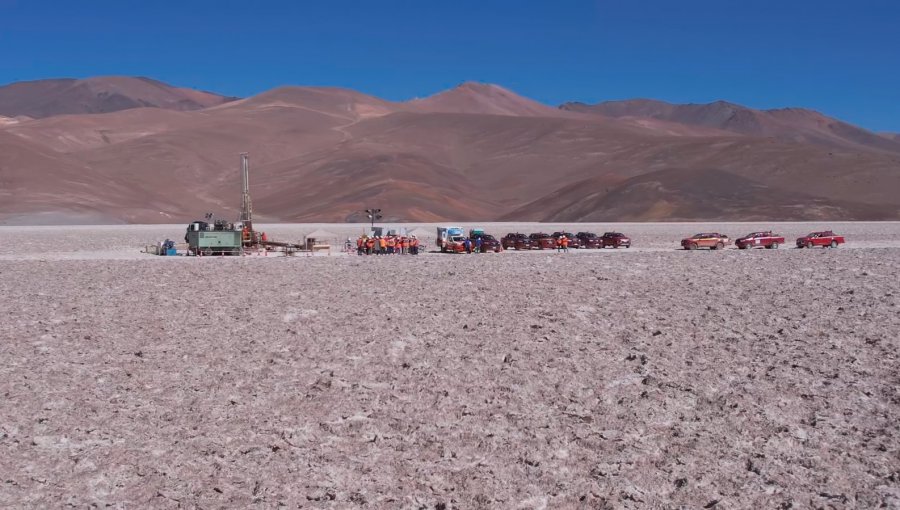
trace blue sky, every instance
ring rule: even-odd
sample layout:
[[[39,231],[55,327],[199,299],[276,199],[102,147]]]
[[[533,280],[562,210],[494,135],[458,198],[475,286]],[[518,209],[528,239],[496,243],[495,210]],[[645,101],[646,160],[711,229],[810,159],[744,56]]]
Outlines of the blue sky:
[[[836,1],[770,0],[467,1],[239,1],[95,0],[90,1],[0,0],[0,83],[52,77],[84,77],[96,75],[142,75],[181,85],[245,97],[284,84],[344,86],[396,101],[424,96],[468,80],[496,83],[548,104],[646,97],[678,102],[705,102],[722,99],[762,108],[796,106],[813,108],[877,131],[900,131],[900,2],[877,0]]]

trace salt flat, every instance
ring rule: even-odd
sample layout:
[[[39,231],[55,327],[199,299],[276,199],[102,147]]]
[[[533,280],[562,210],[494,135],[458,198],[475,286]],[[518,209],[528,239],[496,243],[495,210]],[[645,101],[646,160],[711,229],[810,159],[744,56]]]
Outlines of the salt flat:
[[[748,224],[651,224],[583,226],[584,230],[622,230],[635,240],[632,250],[370,257],[156,257],[138,253],[143,244],[183,235],[184,226],[0,227],[0,396],[0,507],[45,507],[103,505],[170,507],[299,506],[317,508],[637,508],[658,507],[763,508],[900,507],[900,223],[793,224],[770,226],[789,238],[825,227],[847,236],[848,244],[835,250],[677,251],[682,236],[715,229],[735,237],[770,225]],[[357,234],[362,226],[267,225],[272,237],[291,241],[322,227],[340,238]],[[488,225],[489,232],[556,230],[556,225]]]

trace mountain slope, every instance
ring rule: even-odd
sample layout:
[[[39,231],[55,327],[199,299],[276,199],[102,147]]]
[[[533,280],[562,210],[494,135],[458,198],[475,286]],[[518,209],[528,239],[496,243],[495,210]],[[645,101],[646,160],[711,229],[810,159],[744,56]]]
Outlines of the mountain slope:
[[[800,192],[791,192],[714,168],[672,168],[640,175],[618,183],[603,182],[596,179],[575,183],[538,201],[554,201],[560,206],[554,212],[539,216],[540,221],[578,221],[591,222],[614,221],[812,221],[852,218],[859,220],[875,220],[900,215],[900,205],[894,204],[875,205],[858,202],[831,199]],[[533,204],[523,210],[512,213],[503,219],[528,217],[527,210],[535,208]],[[578,194],[582,190],[577,200],[573,195]]]
[[[142,107],[153,107],[182,111],[197,110],[225,103],[234,99],[208,92],[176,87],[147,78],[111,76],[82,79],[54,79],[18,82],[0,87],[0,115],[11,117],[22,115],[38,118],[67,114],[104,113]]]
[[[777,138],[781,140],[837,147],[900,152],[900,142],[893,140],[811,110],[799,108],[790,108],[766,110],[757,110],[724,101],[719,101],[707,104],[672,104],[657,100],[637,99],[622,101],[613,101],[590,105],[579,103],[567,103],[560,106],[561,110],[619,118],[643,118],[663,120],[687,125],[718,129],[751,136]]]
[[[747,135],[734,131],[736,120],[703,110],[691,124],[658,118],[559,111],[507,93],[499,87],[478,85],[431,102],[391,102],[347,89],[320,87],[282,87],[248,98],[193,111],[173,111],[148,107],[101,114],[77,114],[0,124],[0,222],[21,214],[85,215],[105,221],[148,222],[188,221],[211,211],[225,218],[236,217],[240,201],[239,152],[250,151],[254,211],[260,221],[359,221],[364,207],[381,207],[387,219],[396,221],[511,220],[836,219],[900,219],[896,197],[900,195],[900,155],[861,144],[827,145],[799,139]],[[763,128],[775,122],[801,124],[805,114],[769,112],[759,119]],[[675,111],[675,105],[643,104],[642,116]]]
[[[507,89],[496,85],[473,82],[465,82],[454,88],[425,98],[412,100],[406,103],[415,111],[429,113],[458,113],[481,114],[515,116],[536,116],[555,117],[562,116],[559,110],[530,99],[521,96]]]

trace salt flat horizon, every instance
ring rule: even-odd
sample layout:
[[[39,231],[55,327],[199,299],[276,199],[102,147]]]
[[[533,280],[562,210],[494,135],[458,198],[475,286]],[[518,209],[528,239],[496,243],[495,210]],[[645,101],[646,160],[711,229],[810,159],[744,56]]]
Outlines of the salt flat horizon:
[[[426,249],[434,246],[436,225],[453,225],[465,228],[480,227],[499,238],[509,232],[594,231],[621,230],[632,238],[633,246],[627,252],[678,250],[680,240],[701,231],[719,231],[734,238],[758,230],[773,230],[786,238],[786,248],[791,247],[795,238],[816,230],[833,230],[847,238],[847,243],[839,249],[884,248],[900,248],[900,222],[754,222],[604,223],[472,222],[444,223],[379,223],[379,227],[420,229],[419,236],[426,244]],[[167,239],[181,242],[187,224],[139,224],[123,225],[0,226],[0,232],[5,242],[0,245],[0,258],[11,259],[18,257],[56,259],[79,258],[142,258],[141,250],[146,246]],[[267,232],[272,240],[300,243],[310,233],[324,230],[327,234],[319,239],[339,249],[348,238],[354,238],[368,230],[370,224],[356,223],[257,223],[255,228]],[[594,250],[577,250],[581,256]]]

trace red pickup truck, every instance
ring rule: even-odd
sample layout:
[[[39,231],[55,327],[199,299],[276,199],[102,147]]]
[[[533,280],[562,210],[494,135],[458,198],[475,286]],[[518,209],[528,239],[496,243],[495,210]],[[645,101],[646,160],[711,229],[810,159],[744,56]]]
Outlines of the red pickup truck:
[[[608,246],[615,248],[623,247],[630,248],[631,244],[630,238],[619,232],[605,232],[601,238],[601,247],[605,248]]]
[[[529,236],[531,243],[532,249],[537,249],[541,250],[546,249],[552,249],[556,248],[556,240],[548,234],[544,233],[534,233]]]
[[[797,239],[796,244],[798,248],[812,248],[816,246],[836,248],[839,245],[845,243],[845,237],[834,234],[832,231],[822,231],[820,232],[813,232]]]
[[[501,244],[503,249],[530,250],[532,246],[531,240],[526,234],[518,233],[509,233],[501,239]]]
[[[740,249],[758,248],[775,249],[785,242],[785,237],[777,235],[770,231],[750,233],[748,235],[735,240],[735,245]]]

